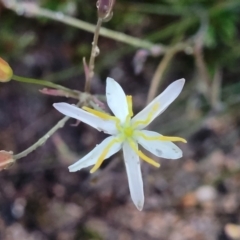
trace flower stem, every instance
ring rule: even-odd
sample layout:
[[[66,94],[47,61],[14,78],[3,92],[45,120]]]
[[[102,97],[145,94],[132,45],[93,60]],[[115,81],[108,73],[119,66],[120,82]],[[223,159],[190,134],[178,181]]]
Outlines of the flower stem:
[[[22,76],[13,75],[11,79],[19,82],[23,82],[26,83],[39,85],[56,89],[64,91],[66,94],[67,95],[72,97],[76,99],[79,99],[79,93],[81,93],[70,89],[54,83],[48,81],[35,79],[31,78],[22,77]]]
[[[189,42],[185,41],[187,42],[181,42],[169,48],[169,49],[165,54],[159,64],[155,72],[152,80],[151,83],[149,93],[148,91],[147,103],[151,102],[154,98],[155,97],[159,87],[159,85],[167,68],[169,65],[169,64],[177,52],[181,51],[185,49],[189,46],[189,47],[191,46]]]
[[[32,4],[30,8],[28,4],[24,3],[20,3],[15,0],[8,0],[9,4],[10,5],[4,4],[6,7],[11,9],[16,12],[23,12],[25,16],[30,17],[43,17],[54,20],[55,21],[61,22],[70,26],[74,27],[90,32],[94,33],[95,31],[95,26],[92,24],[86,22],[66,15],[60,12],[55,12],[44,8],[40,8],[37,4]],[[128,35],[120,32],[115,31],[105,28],[101,28],[100,33],[100,35],[123,43],[128,44],[135,47],[140,48],[150,49],[155,46],[155,44],[146,40],[144,40],[134,37]],[[165,47],[160,44],[158,45],[161,45],[163,49]]]
[[[89,92],[90,90],[91,85],[91,81],[94,75],[95,59],[98,54],[99,54],[99,50],[97,45],[98,43],[99,36],[100,30],[102,23],[103,20],[100,18],[99,17],[97,23],[96,28],[94,34],[94,36],[92,46],[91,54],[88,66],[89,70],[89,74],[87,74],[87,77],[85,87],[85,92]]]
[[[150,103],[154,98],[155,97],[158,90],[159,85],[162,79],[164,73],[170,62],[174,56],[176,52],[177,51],[168,51],[164,56],[160,62],[158,66],[156,71],[155,72],[152,80],[151,83],[149,93],[148,91],[147,103]]]
[[[41,138],[38,141],[28,148],[20,153],[13,156],[13,159],[17,160],[26,156],[30,153],[37,149],[37,148],[41,146],[47,141],[49,137],[55,133],[58,129],[63,127],[69,118],[69,117],[66,116],[63,118],[49,131]]]

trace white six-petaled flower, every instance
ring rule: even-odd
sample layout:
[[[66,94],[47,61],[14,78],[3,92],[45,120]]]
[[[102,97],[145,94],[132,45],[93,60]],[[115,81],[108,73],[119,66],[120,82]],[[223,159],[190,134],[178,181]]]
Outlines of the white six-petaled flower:
[[[146,107],[140,112],[132,118],[133,114],[132,107],[132,96],[126,96],[123,90],[119,84],[111,78],[107,78],[106,95],[108,105],[115,116],[86,107],[81,109],[76,106],[65,103],[55,103],[54,106],[58,111],[68,116],[81,121],[99,130],[111,135],[98,145],[89,153],[84,157],[69,167],[70,172],[74,172],[86,167],[94,165],[90,172],[93,173],[100,167],[103,161],[117,152],[122,148],[128,179],[131,197],[138,210],[142,210],[144,202],[143,184],[139,158],[140,158],[156,167],[161,165],[144,154],[138,148],[138,144],[150,152],[159,157],[170,159],[177,159],[182,157],[182,151],[172,142],[177,141],[186,142],[185,139],[177,137],[167,137],[152,131],[142,130],[147,126],[171,104],[179,95],[183,87],[185,80],[181,79],[174,82],[170,85]]]

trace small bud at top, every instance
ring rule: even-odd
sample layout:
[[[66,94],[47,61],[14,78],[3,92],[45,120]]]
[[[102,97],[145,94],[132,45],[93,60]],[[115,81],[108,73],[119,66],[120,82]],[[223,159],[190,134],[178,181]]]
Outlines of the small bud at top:
[[[1,58],[0,59],[0,82],[7,82],[11,80],[13,73],[12,69],[11,68],[8,63]]]
[[[13,153],[11,152],[4,151],[0,151],[0,171],[7,168],[8,167],[14,162],[13,155]]]
[[[97,4],[98,12],[98,17],[106,21],[107,21],[108,19],[109,21],[112,16],[112,12],[113,6],[115,2],[115,0],[98,0]]]

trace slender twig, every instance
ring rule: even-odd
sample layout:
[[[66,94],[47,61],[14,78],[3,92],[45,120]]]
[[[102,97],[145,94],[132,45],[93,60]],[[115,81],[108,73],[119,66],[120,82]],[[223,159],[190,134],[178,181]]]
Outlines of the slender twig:
[[[38,141],[28,148],[20,153],[13,156],[13,159],[16,160],[22,158],[26,156],[30,153],[37,149],[39,147],[43,145],[58,129],[62,128],[69,119],[71,117],[66,116],[63,118],[51,129],[41,138]],[[77,104],[77,106],[79,106],[86,102],[84,101],[86,100],[80,100]],[[99,106],[98,106],[92,102],[93,103],[88,103],[98,109],[99,109]]]
[[[214,108],[212,109],[218,110],[221,105],[220,96],[221,98],[221,93],[222,77],[222,70],[217,67],[214,75],[212,84],[211,105]]]
[[[17,1],[13,0],[7,0],[7,4],[5,0],[0,0],[8,8],[18,13],[20,12],[25,14],[26,16],[30,17],[34,17],[36,16],[48,18],[80,29],[90,32],[94,33],[95,31],[95,25],[91,24],[75,18],[65,15],[64,14],[60,12],[56,12],[46,9],[38,7],[37,4],[30,3],[32,4],[26,3],[18,3]],[[100,33],[100,35],[111,39],[131,45],[135,47],[143,48],[148,49],[152,49],[156,44],[155,44],[151,42],[130,36],[125,34],[105,28],[101,28]],[[164,50],[168,48],[160,44],[157,44],[160,47]]]
[[[206,85],[206,87],[208,82],[209,82],[207,69],[204,62],[202,53],[202,49],[203,39],[205,35],[206,31],[208,27],[208,19],[206,16],[205,12],[200,11],[202,12],[197,12],[201,20],[201,25],[199,29],[195,35],[186,41],[182,43],[178,43],[174,46],[170,48],[166,51],[164,56],[162,60],[159,64],[151,82],[150,90],[149,91],[147,100],[148,104],[155,96],[162,78],[165,71],[175,54],[181,50],[184,50],[188,48],[186,47],[191,47],[192,49],[192,45],[195,44],[196,63],[201,71],[204,75],[205,77]]]
[[[59,17],[59,13],[54,12],[46,9],[40,8],[39,7],[37,12],[35,12],[36,15],[49,18],[53,20],[59,21],[72,26],[75,27],[79,28],[86,31],[94,33],[95,31],[95,25],[77,19],[72,17],[67,16],[61,13],[61,17]],[[100,33],[100,35],[118,41],[137,47],[143,48],[150,49],[155,46],[155,44],[145,40],[141,40],[141,39],[130,36],[123,33],[118,32],[105,28],[101,28]]]
[[[68,88],[62,86],[48,81],[35,79],[31,78],[22,77],[22,76],[13,75],[12,80],[19,81],[17,82],[22,82],[26,83],[39,85],[56,89],[61,90],[65,92],[67,96],[77,99],[79,99],[81,92],[74,90],[72,90]]]
[[[148,103],[155,97],[160,83],[162,79],[164,73],[169,64],[176,53],[181,50],[187,47],[187,43],[182,43],[174,46],[167,51],[162,59],[159,64],[154,74],[153,78],[151,82],[150,88],[148,93],[147,102]]]
[[[208,71],[206,63],[205,63],[203,51],[204,45],[204,39],[208,29],[209,23],[208,17],[209,19],[209,17],[207,12],[203,10],[200,11],[195,13],[200,16],[199,17],[201,22],[201,25],[198,31],[193,38],[194,45],[193,49],[193,53],[195,60],[196,66],[198,70],[200,76],[204,85],[204,93],[207,100],[211,103],[211,77]]]
[[[207,66],[206,66],[203,54],[202,48],[196,45],[195,44],[194,50],[194,54],[196,66],[203,82],[204,84],[204,94],[207,100],[210,101],[211,97],[211,92],[210,94],[211,89],[210,84],[211,86],[211,78],[208,72]]]
[[[39,147],[41,146],[47,141],[49,137],[55,133],[58,129],[63,127],[69,118],[69,117],[66,116],[62,119],[49,131],[41,138],[35,143],[31,146],[22,152],[13,156],[14,159],[16,160],[22,158],[26,156],[35,150]]]
[[[94,36],[92,44],[92,48],[89,62],[88,66],[89,72],[86,77],[85,92],[89,92],[90,91],[91,81],[94,75],[95,59],[96,57],[99,53],[98,42],[99,34],[102,23],[103,20],[100,18],[98,18],[97,24],[95,29]]]

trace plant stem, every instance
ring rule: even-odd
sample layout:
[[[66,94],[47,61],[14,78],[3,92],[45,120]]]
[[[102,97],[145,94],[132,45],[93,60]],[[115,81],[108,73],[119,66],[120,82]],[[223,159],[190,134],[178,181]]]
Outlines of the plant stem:
[[[100,18],[98,18],[97,24],[95,29],[94,36],[92,44],[92,48],[89,62],[88,66],[89,70],[89,74],[87,74],[86,82],[85,87],[85,92],[89,92],[90,90],[91,85],[91,81],[94,75],[95,59],[98,54],[99,54],[98,43],[99,34],[102,23],[102,19]]]
[[[215,72],[212,83],[211,90],[212,90],[211,97],[211,105],[214,110],[218,110],[221,106],[221,96],[222,78],[222,72],[220,68],[218,67],[216,67]]]
[[[165,54],[158,66],[154,74],[153,78],[151,82],[150,88],[148,93],[147,102],[148,103],[155,97],[160,83],[162,79],[164,73],[170,62],[174,56],[178,51],[182,50],[188,46],[191,46],[187,43],[179,43],[181,44],[177,44],[168,50]]]
[[[201,77],[202,81],[204,85],[204,94],[206,98],[210,103],[211,99],[211,78],[208,71],[204,58],[203,53],[202,47],[198,47],[197,44],[194,48],[194,53],[195,63],[198,70],[199,74]]]
[[[86,31],[94,33],[95,31],[95,25],[91,24],[75,18],[68,16],[67,16],[60,12],[55,12],[47,9],[41,8],[36,4],[30,4],[32,5],[24,3],[18,3],[17,1],[13,0],[8,0],[9,2],[11,1],[12,3],[8,5],[3,2],[3,3],[6,7],[11,9],[17,13],[21,12],[23,13],[28,17],[34,17],[36,16],[43,17],[57,21]],[[111,39],[131,45],[135,47],[148,49],[151,50],[156,44],[152,43],[148,41],[137,38],[115,31],[104,28],[101,28],[100,33],[100,35]],[[163,45],[157,44],[157,46],[159,46],[163,49],[165,48]]]
[[[45,17],[49,18],[53,20],[59,21],[72,26],[75,27],[82,29],[86,31],[94,33],[95,31],[95,27],[94,25],[75,18],[67,16],[61,13],[61,18],[59,17],[59,13],[54,12],[46,9],[40,8],[38,8],[38,12],[37,10],[36,15]],[[104,28],[101,28],[100,33],[101,36],[107,37],[112,39],[118,41],[137,47],[149,49],[151,49],[151,48],[156,45],[152,43],[151,42],[139,39],[125,34],[108,29]]]
[[[13,159],[16,160],[17,160],[26,156],[30,153],[37,149],[39,147],[43,145],[48,139],[50,137],[59,129],[62,128],[69,119],[71,117],[66,116],[63,118],[52,128],[41,138],[38,141],[28,148],[20,153],[13,156]],[[79,103],[78,101],[77,106],[79,106],[85,102],[84,98],[83,100],[79,100]],[[93,102],[92,105],[95,105]]]
[[[35,143],[31,146],[22,152],[13,156],[14,159],[17,160],[26,156],[30,153],[37,149],[37,148],[41,146],[47,141],[49,137],[55,133],[58,129],[63,127],[69,118],[69,117],[66,116],[62,119],[49,131],[41,138]]]
[[[61,90],[65,92],[67,96],[77,99],[79,99],[79,94],[81,93],[70,89],[54,83],[48,81],[35,79],[31,78],[21,77],[22,76],[13,75],[12,80],[19,81],[17,82],[22,82],[26,83],[39,85],[56,89]]]

